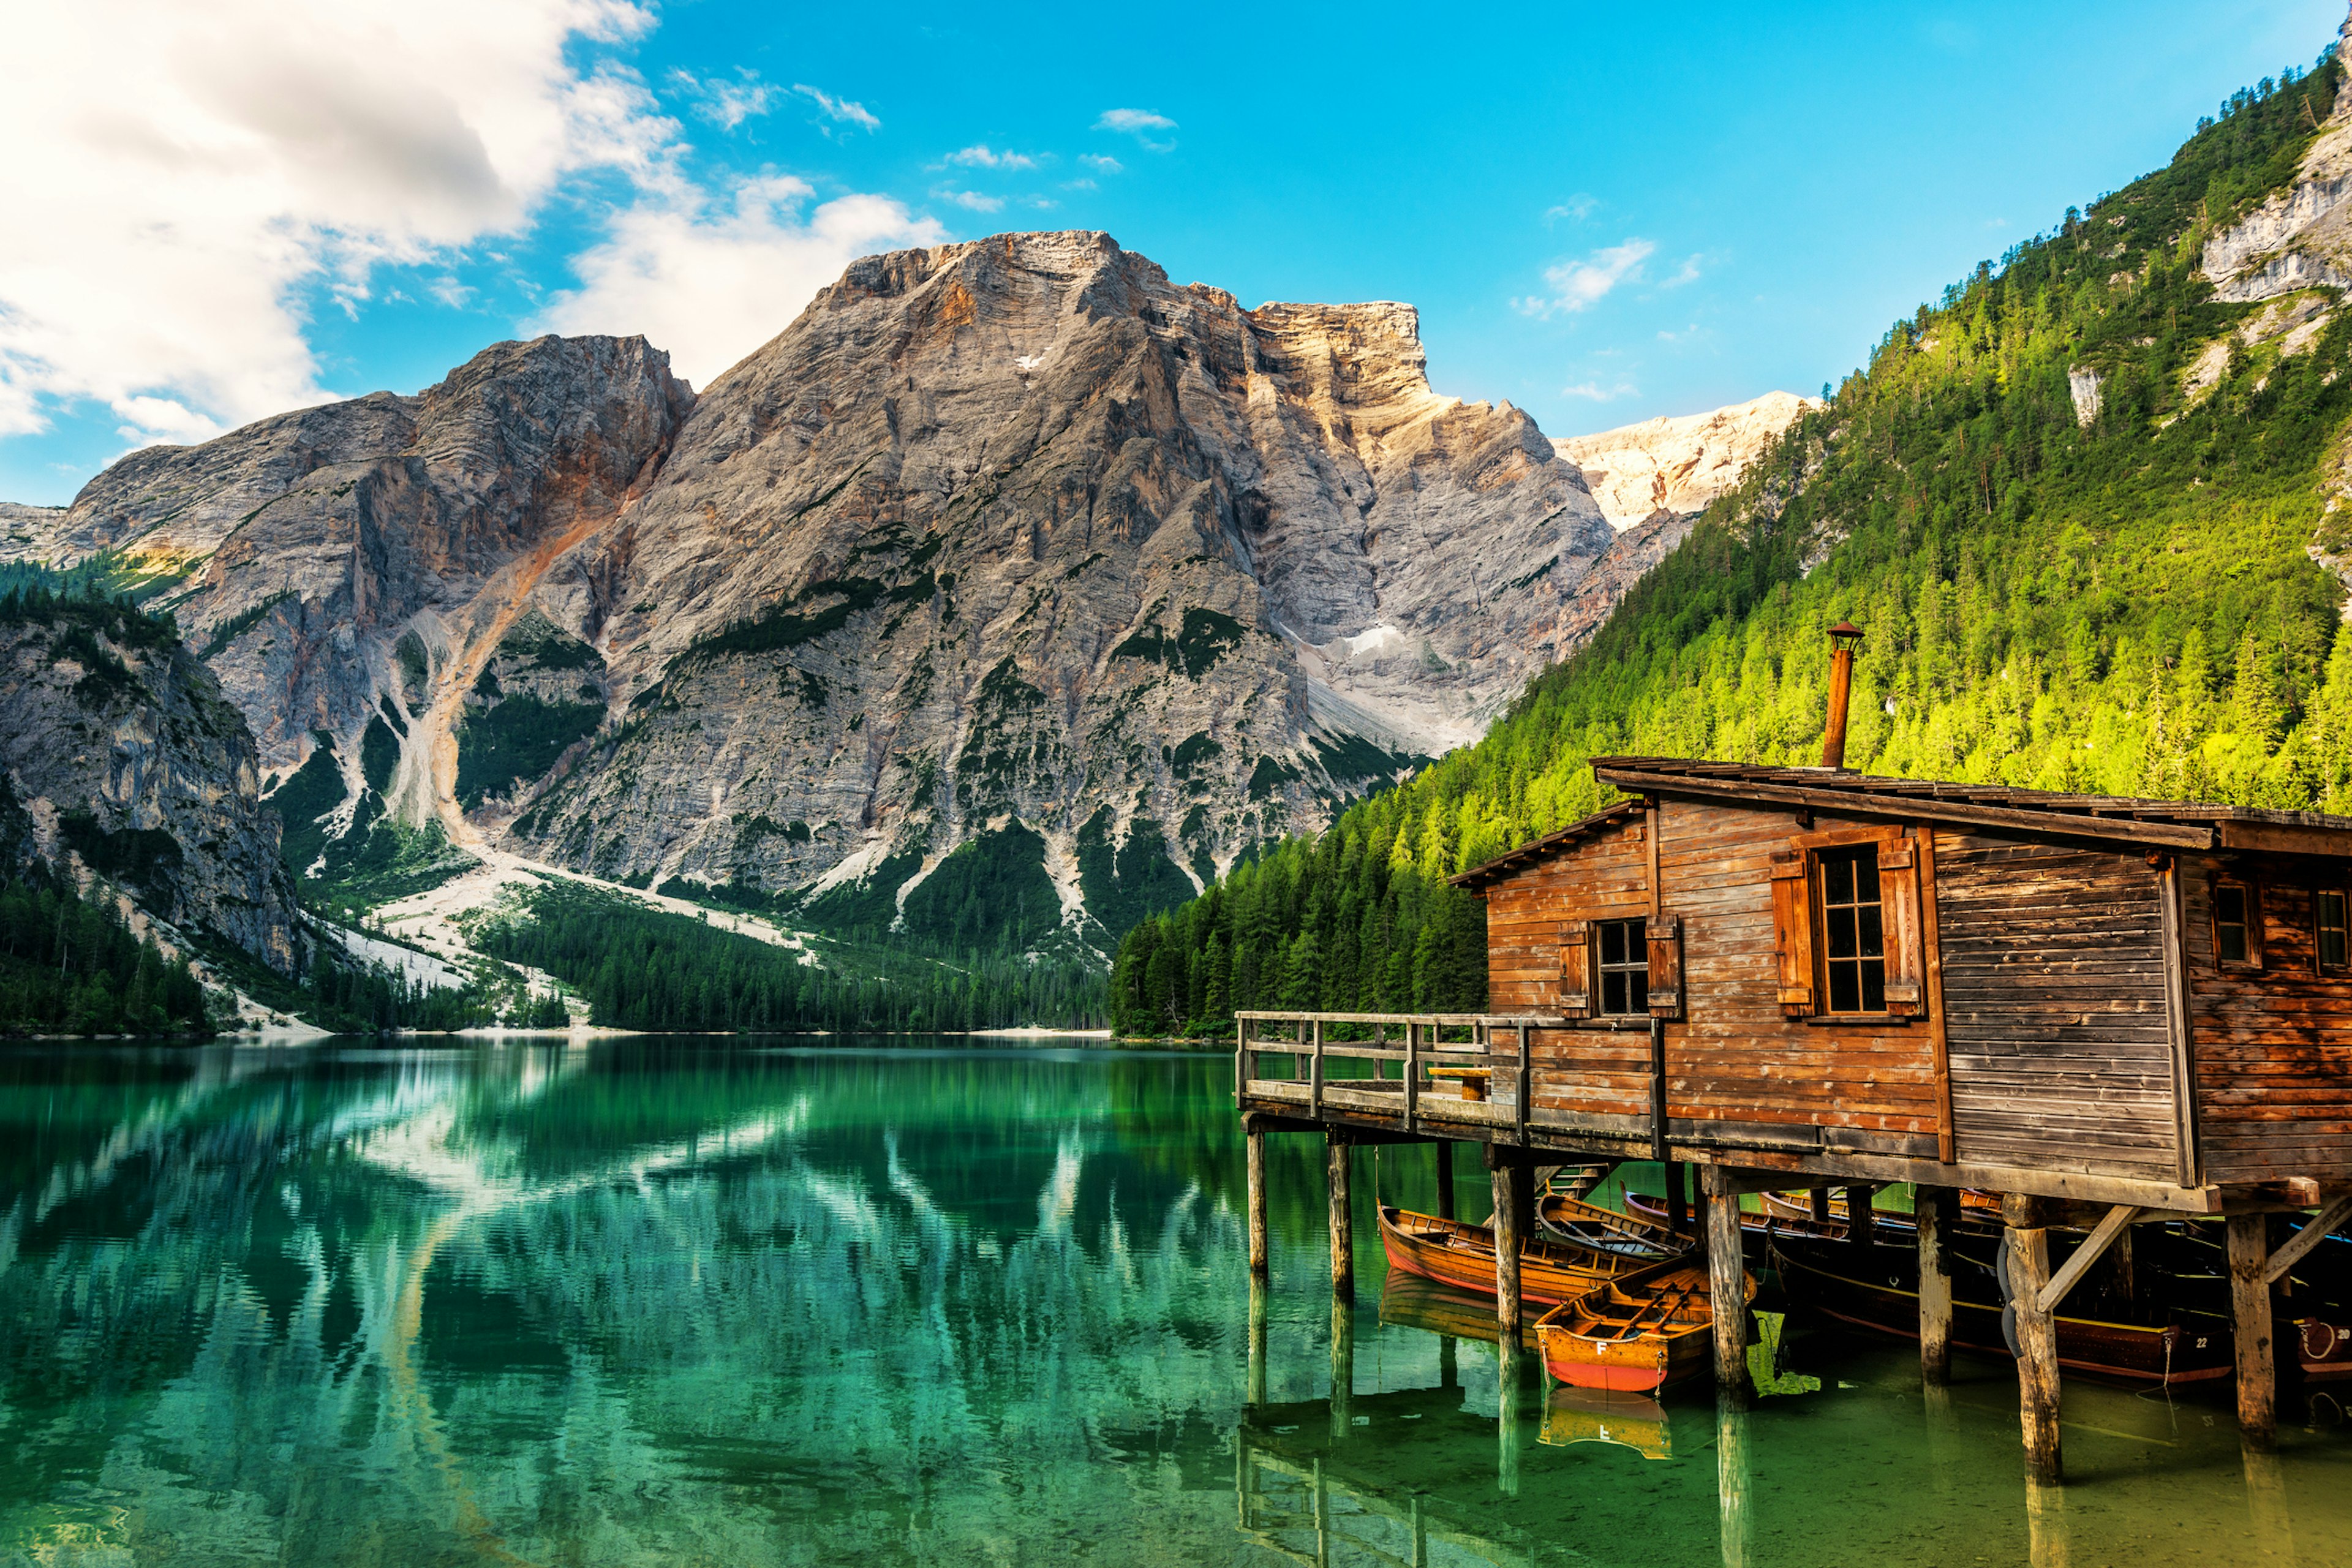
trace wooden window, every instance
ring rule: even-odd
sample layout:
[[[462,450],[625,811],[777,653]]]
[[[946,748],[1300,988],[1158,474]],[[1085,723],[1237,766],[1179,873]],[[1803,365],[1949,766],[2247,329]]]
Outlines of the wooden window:
[[[1802,836],[1773,857],[1772,875],[1779,1001],[1786,1016],[1916,1018],[1925,1014],[1925,949],[1916,843],[1888,829],[1849,829]]]
[[[2317,965],[2322,973],[2343,973],[2352,970],[2352,900],[2343,889],[2320,889],[2315,893],[2315,943]]]
[[[2223,879],[2215,885],[2213,906],[2213,943],[2218,966],[2226,969],[2256,970],[2262,968],[2263,949],[2260,909],[2255,889],[2248,882]]]
[[[1643,919],[1603,921],[1596,923],[1600,994],[1599,1014],[1608,1016],[1645,1016],[1649,1010],[1649,949]]]
[[[1878,862],[1874,845],[1850,849],[1829,850],[1820,853],[1823,963],[1826,974],[1829,1013],[1836,1014],[1885,1012],[1886,948]]]

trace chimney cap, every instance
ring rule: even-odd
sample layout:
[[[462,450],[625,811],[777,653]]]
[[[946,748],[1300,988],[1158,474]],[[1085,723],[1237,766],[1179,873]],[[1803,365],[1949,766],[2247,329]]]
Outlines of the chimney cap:
[[[1837,625],[1829,629],[1828,636],[1836,643],[1843,644],[1849,641],[1860,641],[1864,635],[1862,629],[1853,625],[1850,621],[1842,619]]]

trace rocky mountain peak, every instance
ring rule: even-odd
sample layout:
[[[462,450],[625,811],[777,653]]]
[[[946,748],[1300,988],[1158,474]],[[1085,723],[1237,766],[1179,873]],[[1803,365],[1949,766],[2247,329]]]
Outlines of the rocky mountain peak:
[[[1579,465],[1604,514],[1618,531],[1631,529],[1663,512],[1690,517],[1735,486],[1746,469],[1803,412],[1818,403],[1787,392],[1773,392],[1743,403],[1696,415],[1658,417],[1597,434],[1552,441],[1555,449]]]
[[[642,339],[547,339],[493,346],[415,398],[382,395],[261,422],[202,447],[140,454],[94,480],[50,533],[68,552],[110,545],[171,552],[183,579],[171,602],[257,733],[307,866],[381,821],[438,822],[458,844],[637,883],[785,897],[841,929],[1064,932],[1095,943],[1276,836],[1324,824],[1343,802],[1477,734],[1533,674],[1575,646],[1654,553],[1622,547],[1580,473],[1519,409],[1433,394],[1416,311],[1400,303],[1241,305],[1224,289],[1184,283],[1099,232],[1015,234],[858,259],[787,328],[695,395]]]

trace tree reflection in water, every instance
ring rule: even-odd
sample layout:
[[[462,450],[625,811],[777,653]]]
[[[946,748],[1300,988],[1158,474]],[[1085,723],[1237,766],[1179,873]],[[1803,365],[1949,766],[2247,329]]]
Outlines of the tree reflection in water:
[[[111,1052],[110,1074],[72,1058],[17,1053],[5,1093],[14,1190],[0,1226],[0,1340],[7,1374],[8,1537],[24,1548],[110,1547],[314,1562],[576,1558],[776,1562],[944,1553],[980,1529],[1003,1550],[1048,1546],[1115,1503],[1120,1469],[1097,1461],[1132,1436],[1205,1425],[1245,1345],[1228,1304],[1246,1296],[1231,1209],[1203,1203],[1200,1187],[1108,1153],[1111,1084],[1082,1064],[942,1054],[693,1053],[690,1066],[655,1062],[651,1047],[598,1053],[540,1047],[438,1053],[320,1053],[297,1061],[226,1049],[177,1058]]]

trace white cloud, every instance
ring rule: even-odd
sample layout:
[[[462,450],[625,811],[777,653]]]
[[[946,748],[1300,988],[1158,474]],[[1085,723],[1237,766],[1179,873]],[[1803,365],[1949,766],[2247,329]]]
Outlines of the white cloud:
[[[1639,395],[1639,388],[1629,383],[1619,383],[1604,388],[1594,381],[1562,387],[1560,395],[1570,398],[1598,402],[1610,402],[1622,397]]]
[[[1173,141],[1156,141],[1148,133],[1177,129],[1177,121],[1152,111],[1129,108],[1108,110],[1099,116],[1093,128],[1135,136],[1140,145],[1152,152],[1167,152],[1174,146]]]
[[[811,100],[835,124],[852,125],[869,132],[879,131],[882,123],[860,103],[836,98],[814,87],[804,84],[795,84],[792,91]]]
[[[324,287],[331,301],[356,311],[376,264],[432,262],[484,236],[518,231],[563,177],[596,168],[652,180],[676,131],[633,75],[576,64],[567,52],[582,40],[623,41],[652,26],[649,13],[623,0],[343,0],[341,5],[289,6],[268,0],[79,0],[13,16],[0,98],[0,436],[40,430],[58,400],[92,399],[111,407],[133,439],[196,439],[227,424],[327,397],[305,331],[303,291]]]
[[[1675,289],[1695,281],[1702,276],[1705,258],[1701,254],[1692,254],[1681,263],[1675,273],[1662,281],[1658,286],[1663,289]]]
[[[1514,301],[1524,313],[1547,317],[1558,311],[1580,312],[1598,303],[1622,282],[1640,278],[1642,265],[1657,248],[1653,241],[1634,237],[1618,246],[1599,249],[1582,260],[1559,264],[1548,269],[1545,275],[1550,293]]]
[[[1124,167],[1116,157],[1096,154],[1082,154],[1078,160],[1082,164],[1104,174],[1116,174],[1123,172]]]
[[[671,353],[673,368],[700,386],[791,323],[812,297],[857,257],[886,249],[940,244],[948,236],[934,220],[913,217],[897,202],[866,194],[843,197],[801,211],[814,193],[805,183],[787,176],[744,182],[723,209],[690,186],[647,199],[615,216],[607,240],[576,258],[582,288],[556,296],[531,330],[570,332],[642,333]]]
[[[1011,152],[998,153],[984,144],[976,144],[948,155],[946,163],[961,166],[1013,171],[1029,170],[1036,168],[1036,160],[1027,155]]]
[[[694,113],[722,130],[731,132],[748,119],[767,115],[779,90],[774,85],[760,81],[755,71],[740,71],[738,80],[701,79],[681,69],[671,71],[669,79],[674,88],[694,102]]]
[[[1599,206],[1598,199],[1589,194],[1580,193],[1548,209],[1545,215],[1545,223],[1549,224],[1564,217],[1580,222]]]
[[[937,199],[944,200],[974,212],[988,214],[1001,210],[1004,205],[1003,198],[968,190],[959,191],[949,188],[939,188],[930,193]]]

